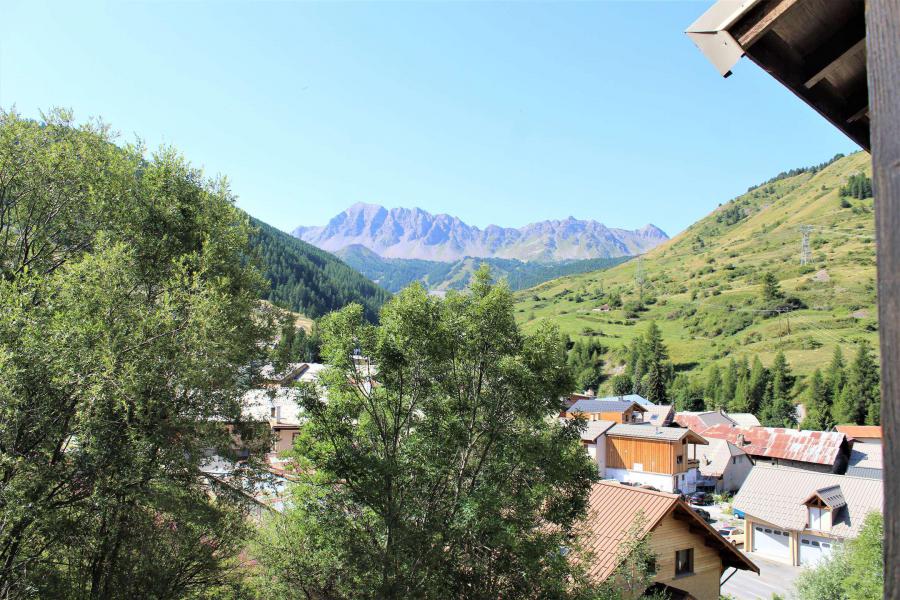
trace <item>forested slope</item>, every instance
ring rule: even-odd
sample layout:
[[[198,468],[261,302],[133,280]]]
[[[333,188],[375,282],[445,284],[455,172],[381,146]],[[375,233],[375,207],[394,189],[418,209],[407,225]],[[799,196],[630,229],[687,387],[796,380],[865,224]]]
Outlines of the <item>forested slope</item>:
[[[264,299],[314,318],[353,302],[360,303],[364,308],[367,319],[375,320],[382,304],[390,297],[389,293],[334,256],[256,219],[251,217],[251,223],[256,230],[251,237],[251,245],[258,257],[270,286]]]
[[[599,258],[550,262],[523,261],[515,259],[468,257],[451,262],[445,262],[416,259],[384,258],[362,245],[353,245],[334,252],[342,260],[388,291],[397,292],[416,280],[432,291],[462,290],[468,287],[474,274],[482,264],[487,264],[495,281],[505,279],[512,290],[527,288],[561,276],[605,269],[622,263],[631,257]]]

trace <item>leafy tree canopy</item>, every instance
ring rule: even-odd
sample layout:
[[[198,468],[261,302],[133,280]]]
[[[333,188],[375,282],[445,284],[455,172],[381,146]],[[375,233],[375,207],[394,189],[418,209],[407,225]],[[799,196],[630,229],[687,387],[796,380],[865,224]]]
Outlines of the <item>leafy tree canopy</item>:
[[[295,489],[293,508],[266,531],[257,549],[265,577],[297,596],[340,598],[428,598],[567,597],[574,568],[559,550],[567,543],[566,534],[582,511],[597,471],[579,443],[579,421],[563,427],[551,418],[573,386],[562,336],[548,325],[528,337],[519,332],[513,317],[511,292],[503,285],[491,285],[486,269],[479,272],[469,294],[451,293],[444,300],[428,296],[419,285],[408,287],[383,308],[378,326],[365,323],[361,306],[353,305],[322,319],[322,354],[331,369],[322,377],[328,391],[327,404],[310,389],[304,390],[304,406],[309,418],[297,447],[297,457],[312,475]],[[377,383],[373,378],[372,365],[377,365]]]

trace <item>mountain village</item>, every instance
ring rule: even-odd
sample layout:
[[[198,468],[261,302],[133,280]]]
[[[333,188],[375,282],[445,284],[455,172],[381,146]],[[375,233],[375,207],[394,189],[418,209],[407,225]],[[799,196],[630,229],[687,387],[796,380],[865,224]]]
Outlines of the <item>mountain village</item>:
[[[839,425],[830,432],[764,427],[753,414],[717,412],[676,412],[672,405],[657,405],[636,394],[599,398],[589,390],[560,399],[562,411],[553,418],[562,422],[581,420],[581,442],[601,480],[592,487],[581,543],[592,551],[589,573],[600,581],[613,575],[620,559],[619,548],[637,521],[658,560],[652,588],[674,598],[717,599],[727,594],[737,598],[765,597],[771,593],[790,593],[791,583],[804,568],[815,567],[845,542],[857,537],[868,515],[883,512],[882,430],[880,426]],[[251,495],[259,519],[268,511],[282,511],[289,500],[284,493],[297,471],[290,451],[305,419],[297,398],[301,388],[312,385],[324,397],[328,391],[317,384],[317,376],[327,366],[315,363],[294,363],[277,373],[269,366],[267,386],[248,393],[243,404],[247,417],[269,426],[273,442],[267,457],[270,480]],[[377,385],[377,368],[358,356],[356,361],[366,369],[369,385]],[[220,461],[212,460],[205,471],[228,480]]]

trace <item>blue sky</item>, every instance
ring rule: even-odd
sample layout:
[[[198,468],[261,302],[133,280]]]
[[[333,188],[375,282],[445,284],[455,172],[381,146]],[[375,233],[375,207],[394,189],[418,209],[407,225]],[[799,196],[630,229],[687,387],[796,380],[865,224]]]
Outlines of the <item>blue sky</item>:
[[[241,208],[281,229],[320,224],[356,201],[452,213],[470,224],[515,226],[573,215],[633,229],[651,221],[673,234],[748,187],[785,169],[821,162],[836,153],[857,150],[851,142],[754,65],[742,60],[732,77],[724,81],[681,31],[712,2],[197,2],[51,3],[5,0],[0,9],[0,106],[32,116],[52,106],[71,107],[80,119],[99,115],[129,140],[140,135],[150,146],[171,143],[210,174],[228,175]]]

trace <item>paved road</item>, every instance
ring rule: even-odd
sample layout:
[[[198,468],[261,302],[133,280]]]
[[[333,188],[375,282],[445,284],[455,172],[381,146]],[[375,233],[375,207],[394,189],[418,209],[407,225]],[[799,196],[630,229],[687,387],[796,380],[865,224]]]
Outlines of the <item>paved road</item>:
[[[794,582],[802,570],[801,568],[769,560],[755,556],[750,556],[751,560],[760,568],[760,575],[747,571],[739,571],[734,575],[722,586],[721,593],[725,596],[729,595],[737,600],[754,600],[761,599],[770,600],[773,594],[778,594],[785,599],[796,598]],[[730,568],[725,574],[731,573]]]

